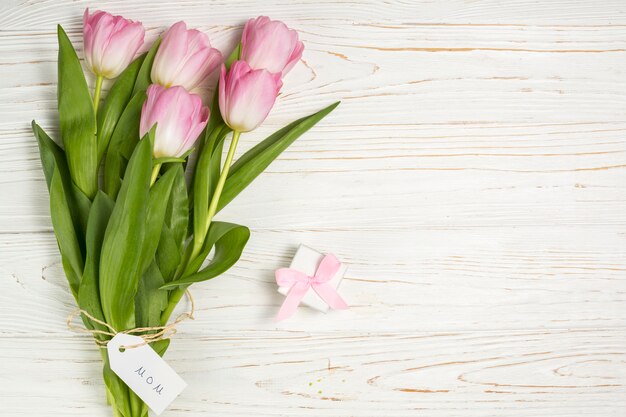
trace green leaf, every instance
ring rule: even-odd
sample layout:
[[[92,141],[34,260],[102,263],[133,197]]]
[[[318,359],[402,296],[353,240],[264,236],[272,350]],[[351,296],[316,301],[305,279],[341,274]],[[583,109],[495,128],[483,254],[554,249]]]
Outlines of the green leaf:
[[[145,92],[138,92],[131,100],[126,107],[119,120],[112,135],[109,147],[106,156],[104,168],[104,190],[111,198],[116,199],[122,183],[122,177],[126,169],[127,163],[135,148],[139,140],[139,126],[142,106],[146,98]]]
[[[133,95],[137,94],[138,92],[145,91],[152,82],[151,79],[151,72],[154,59],[158,49],[161,42],[161,38],[158,38],[153,44],[149,51],[148,51],[137,76],[133,90]]]
[[[67,156],[68,165],[73,181],[83,193],[91,199],[95,196],[98,186],[98,168],[96,130],[96,120],[92,101],[79,59],[70,41],[61,26],[58,26],[59,53],[58,58],[58,105],[61,135]]]
[[[163,289],[170,289],[178,286],[190,284],[207,280],[220,275],[225,272],[238,261],[250,236],[250,232],[247,227],[235,224],[222,222],[212,222],[201,254],[193,261],[192,261],[188,270],[198,270],[213,246],[215,246],[215,252],[213,257],[207,266],[198,272],[185,276],[180,279],[170,282],[162,286]]]
[[[227,59],[225,63],[226,68],[229,69],[233,62],[240,59],[241,52],[242,48],[242,44],[240,41],[236,47],[231,54]]]
[[[183,163],[185,162],[185,158],[181,157],[180,158],[176,157],[161,157],[153,160],[153,165],[160,164],[178,162]]]
[[[98,276],[102,243],[107,225],[115,203],[103,191],[98,191],[94,200],[91,208],[87,225],[86,242],[86,258],[84,272],[80,283],[78,295],[78,303],[81,309],[85,310],[92,316],[99,320],[104,321],[104,317],[100,303],[99,284],[99,276]],[[87,328],[105,331],[110,330],[84,317],[83,320]],[[106,336],[94,334],[94,337],[98,337],[101,340],[108,340]]]
[[[180,164],[173,164],[167,167],[167,170],[175,170],[176,172],[168,205],[165,220],[165,224],[170,229],[177,248],[179,253],[182,252],[182,248],[185,241],[189,216],[189,207],[187,189],[184,170]]]
[[[87,196],[85,196],[71,180],[64,151],[33,121],[32,124],[33,131],[38,141],[42,165],[46,179],[47,184],[49,189],[55,166],[58,167],[61,176],[63,180],[64,189],[69,193],[66,195],[74,223],[78,239],[82,243],[85,232],[87,220],[90,208],[91,202]]]
[[[171,281],[174,277],[176,271],[181,262],[182,256],[182,247],[179,247],[173,233],[168,225],[164,225],[161,234],[155,258],[159,269],[161,272],[165,282]]]
[[[218,210],[220,210],[228,204],[260,174],[269,166],[272,161],[276,158],[301,135],[307,131],[338,106],[340,102],[337,102],[313,114],[295,121],[271,135],[244,154],[232,165],[218,204]]]
[[[103,359],[104,363],[103,372],[103,379],[114,403],[113,406],[118,410],[122,417],[133,417],[130,407],[129,393],[129,389],[126,385],[111,369],[106,351],[103,350]]]
[[[98,114],[98,126],[97,130],[98,142],[98,147],[97,160],[100,161],[104,155],[111,139],[114,129],[127,105],[132,96],[133,89],[140,68],[146,55],[145,53],[132,62],[117,79],[108,93],[106,100]]]
[[[101,302],[106,321],[119,331],[134,328],[134,298],[140,276],[141,257],[146,229],[147,206],[149,195],[149,184],[151,172],[151,150],[150,141],[144,138],[135,149],[127,167],[123,182],[104,237],[100,264],[99,283]]]
[[[164,339],[151,343],[150,346],[162,357],[168,348],[170,343],[170,339]]]
[[[68,200],[78,239],[84,254],[84,246],[87,224],[92,201],[73,183],[65,187],[69,189]],[[68,177],[68,184],[70,180]]]
[[[190,220],[189,198],[184,170],[180,164],[175,164],[167,167],[167,169],[175,169],[178,171],[175,178],[167,210],[165,224],[163,228],[156,257],[160,269],[166,282],[171,281],[176,275],[177,269],[182,269],[184,260],[183,255],[185,252],[184,244],[188,236],[188,228]]]
[[[155,262],[152,262],[141,277],[135,299],[136,326],[141,327],[147,327],[160,326],[160,320],[161,312],[167,307],[168,301],[168,295],[167,291],[159,289],[165,282],[161,273]]]
[[[176,175],[177,170],[169,170],[164,174],[150,187],[147,211],[145,232],[143,246],[140,257],[140,273],[144,272],[153,260],[156,252],[165,218],[167,206],[169,200],[173,182]]]
[[[64,151],[52,140],[40,126],[33,120],[32,123],[32,129],[38,143],[42,165],[48,188],[50,188],[51,181],[56,166],[62,172],[62,176],[69,179],[69,172]]]
[[[79,287],[84,265],[80,243],[77,237],[67,196],[67,191],[64,185],[59,169],[55,166],[50,184],[50,208],[51,218],[63,264],[64,270],[74,297],[78,300],[78,295]]]

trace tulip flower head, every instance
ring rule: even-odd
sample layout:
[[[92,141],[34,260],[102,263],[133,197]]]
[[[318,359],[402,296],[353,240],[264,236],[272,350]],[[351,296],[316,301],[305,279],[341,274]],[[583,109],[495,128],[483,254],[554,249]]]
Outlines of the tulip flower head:
[[[272,73],[279,73],[283,76],[296,64],[301,57],[304,47],[303,43],[299,40],[297,32],[288,28],[283,22],[277,21],[273,21],[264,15],[255,19],[250,19],[245,25],[242,37],[242,44],[241,59],[247,62],[250,67],[254,69],[265,69]]]
[[[274,74],[264,69],[253,70],[245,61],[235,61],[227,73],[224,65],[222,65],[219,83],[219,106],[224,121],[234,130],[240,132],[247,132],[255,129],[264,121],[273,106],[282,84],[279,73]]]
[[[152,82],[168,87],[180,85],[190,91],[205,87],[208,76],[222,63],[222,55],[217,49],[212,48],[207,35],[195,29],[187,29],[186,24],[181,21],[171,26],[165,34],[159,47],[152,67],[151,76]]]
[[[145,31],[141,23],[128,20],[120,16],[115,16],[102,11],[97,11],[92,14],[86,8],[83,19],[83,33],[85,58],[89,67],[96,75],[109,79],[117,77],[131,62],[144,42]]]
[[[142,108],[140,124],[140,136],[143,137],[157,123],[154,141],[154,158],[169,157],[180,157],[193,147],[195,142],[207,123],[209,116],[209,109],[203,105],[200,96],[187,92],[183,87],[177,86],[168,89],[160,85],[152,84],[147,88],[147,98]]]

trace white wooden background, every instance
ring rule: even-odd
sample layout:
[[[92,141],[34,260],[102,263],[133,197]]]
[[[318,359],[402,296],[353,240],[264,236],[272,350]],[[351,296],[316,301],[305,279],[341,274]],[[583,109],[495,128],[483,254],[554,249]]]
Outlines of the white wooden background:
[[[252,237],[241,261],[222,278],[193,287],[199,310],[195,321],[183,324],[166,358],[190,385],[163,416],[625,416],[626,411],[626,3],[622,1],[332,1],[312,0],[258,2],[244,1],[2,1],[0,12],[0,414],[4,416],[107,416],[98,350],[87,337],[69,332],[64,320],[74,306],[63,275],[49,218],[48,197],[29,120],[35,118],[51,133],[56,133],[56,23],[62,24],[81,51],[81,20],[84,7],[100,8],[145,22],[151,39],[178,19],[201,29],[226,53],[237,40],[245,19],[264,13],[297,29],[306,46],[303,61],[290,74],[282,94],[264,127],[244,137],[242,151],[283,124],[341,98],[343,104],[317,127],[300,139],[219,217],[251,226]],[[321,315],[301,309],[293,319],[277,325],[272,320],[283,298],[274,292],[273,269],[287,265],[299,242],[336,254],[350,266],[340,291],[352,306],[350,312]]]

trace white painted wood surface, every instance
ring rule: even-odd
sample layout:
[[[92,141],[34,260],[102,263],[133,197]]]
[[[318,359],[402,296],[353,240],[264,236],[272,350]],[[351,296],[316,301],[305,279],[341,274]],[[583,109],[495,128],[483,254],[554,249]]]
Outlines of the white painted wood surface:
[[[87,337],[69,332],[64,320],[74,306],[62,272],[49,218],[47,193],[29,120],[36,118],[48,132],[56,133],[56,24],[61,23],[78,46],[83,7],[101,8],[143,21],[152,38],[177,19],[206,31],[224,52],[234,44],[246,18],[263,13],[284,21],[299,31],[306,46],[303,62],[290,73],[283,93],[263,128],[243,138],[243,150],[283,124],[335,100],[344,100],[338,110],[298,141],[219,217],[251,226],[253,236],[240,262],[222,278],[193,287],[199,309],[196,321],[183,324],[166,357],[190,385],[165,416],[624,416],[626,407],[626,8],[624,0],[589,2],[572,0],[528,1],[245,1],[3,1],[0,7],[0,399],[2,416],[107,416],[98,352]],[[299,242],[334,253],[351,265],[340,290],[352,306],[350,312],[322,315],[301,309],[294,318],[277,326],[272,320],[283,298],[275,292],[273,269],[287,265]]]

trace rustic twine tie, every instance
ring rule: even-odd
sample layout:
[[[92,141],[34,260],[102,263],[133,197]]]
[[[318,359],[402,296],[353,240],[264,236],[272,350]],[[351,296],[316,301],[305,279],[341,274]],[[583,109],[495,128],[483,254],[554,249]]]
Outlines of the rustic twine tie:
[[[185,294],[190,302],[191,308],[189,312],[182,313],[172,322],[164,326],[142,327],[130,329],[119,332],[111,325],[93,316],[83,309],[77,309],[68,315],[67,320],[67,325],[70,330],[80,333],[87,333],[92,335],[96,344],[101,348],[105,348],[109,340],[100,340],[95,335],[102,335],[112,337],[119,333],[131,334],[135,334],[143,339],[143,342],[135,345],[121,346],[126,349],[130,349],[140,347],[153,342],[166,339],[170,339],[177,331],[176,326],[180,323],[188,319],[194,319],[195,305],[194,300],[189,290],[185,290]],[[89,329],[72,323],[76,317],[82,314],[92,322],[101,325],[109,330]],[[146,332],[153,332],[155,333],[139,334]]]

